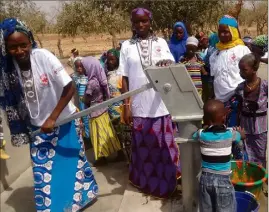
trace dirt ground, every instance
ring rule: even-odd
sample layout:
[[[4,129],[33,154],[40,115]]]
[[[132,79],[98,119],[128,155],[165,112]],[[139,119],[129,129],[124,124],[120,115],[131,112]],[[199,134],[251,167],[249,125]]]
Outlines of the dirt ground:
[[[112,48],[112,37],[108,34],[93,34],[86,36],[77,36],[73,38],[69,37],[61,38],[61,45],[63,52],[64,58],[70,56],[71,49],[76,48],[80,51],[80,54],[84,56],[89,55],[98,55],[111,48]],[[58,38],[58,34],[46,34],[42,35],[38,35],[43,45],[43,48],[47,49],[59,56],[59,51],[57,47]],[[256,36],[256,30],[254,26],[249,28],[244,26],[240,28],[241,36],[243,37],[248,35],[254,37]],[[123,32],[125,33],[117,34],[116,36],[118,40],[125,40],[131,37],[131,32]],[[162,36],[159,32],[157,36]]]
[[[76,48],[80,51],[80,54],[84,56],[87,55],[95,55],[100,54],[109,49],[112,48],[112,37],[108,35],[105,35],[102,34],[98,35],[94,35],[82,37],[83,36],[77,36],[73,38],[68,37],[62,38],[61,39],[61,45],[63,52],[64,57],[69,57],[71,49]],[[49,50],[54,53],[55,53],[56,56],[59,56],[59,51],[57,47],[58,38],[58,34],[46,34],[42,35],[38,35],[43,45],[43,48],[45,48]],[[122,33],[117,35],[117,39],[119,40],[123,40],[127,39],[132,35],[129,33]]]

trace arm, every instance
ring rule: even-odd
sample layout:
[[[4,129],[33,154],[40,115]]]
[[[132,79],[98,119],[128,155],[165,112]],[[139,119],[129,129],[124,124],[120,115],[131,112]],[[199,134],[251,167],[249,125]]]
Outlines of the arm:
[[[63,88],[63,92],[62,93],[59,101],[55,108],[51,114],[49,118],[50,118],[56,121],[57,120],[61,113],[67,105],[71,100],[75,92],[75,88],[72,82],[70,82]]]
[[[98,80],[100,83],[102,90],[104,98],[104,101],[108,100],[110,98],[110,94],[109,91],[107,78],[104,70],[101,65],[101,63],[98,71],[97,73],[99,74],[97,74]]]

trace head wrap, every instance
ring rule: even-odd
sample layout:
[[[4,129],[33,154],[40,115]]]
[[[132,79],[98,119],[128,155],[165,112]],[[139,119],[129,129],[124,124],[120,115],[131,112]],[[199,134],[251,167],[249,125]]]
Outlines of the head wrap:
[[[216,46],[219,50],[223,50],[232,48],[238,45],[244,45],[243,39],[242,41],[240,38],[238,28],[238,24],[236,20],[236,19],[231,16],[227,15],[226,15],[220,19],[219,24],[220,25],[227,25],[229,28],[230,32],[232,36],[232,40],[230,42],[226,43],[224,43],[218,42]]]
[[[236,19],[233,17],[228,15],[224,15],[219,21],[219,25],[226,25],[236,28],[238,28],[238,24]]]
[[[188,37],[188,33],[184,23],[182,22],[176,22],[174,25],[173,30],[173,34],[171,38],[169,43],[169,47],[171,52],[174,57],[176,64],[177,62],[178,64],[180,57],[184,55],[186,51],[186,42]],[[184,34],[182,39],[180,40],[177,39],[175,33],[176,28],[177,28],[180,27],[183,29]]]
[[[268,36],[266,35],[261,35],[257,36],[254,40],[253,38],[252,45],[253,45],[262,49],[265,54],[268,50]]]
[[[243,42],[246,43],[251,43],[252,42],[252,38],[250,36],[246,36],[243,38]]]
[[[212,33],[209,37],[209,46],[214,47],[215,48],[217,43],[219,42],[219,38],[217,33]]]
[[[144,8],[136,8],[132,10],[131,15],[131,22],[134,15],[144,15],[148,16],[151,21],[152,19],[152,12],[151,12],[148,10]]]
[[[113,56],[117,57],[118,60],[120,56],[120,52],[117,50],[113,48],[113,49],[108,50],[107,55],[110,54],[114,55]]]
[[[198,39],[192,36],[188,38],[186,42],[186,45],[193,45],[198,47],[199,42]]]
[[[20,146],[23,144],[29,143],[30,140],[28,127],[30,118],[29,117],[28,110],[26,106],[23,92],[21,86],[19,82],[18,74],[14,66],[13,61],[11,56],[7,54],[5,47],[6,44],[5,41],[12,33],[16,32],[20,32],[25,34],[29,39],[32,45],[32,48],[36,48],[37,45],[31,32],[29,28],[21,21],[17,19],[13,18],[8,18],[3,21],[0,25],[0,66],[1,70],[0,75],[0,101],[1,107],[5,110],[8,115],[8,119],[7,119],[10,130],[11,137],[11,141],[14,146]]]

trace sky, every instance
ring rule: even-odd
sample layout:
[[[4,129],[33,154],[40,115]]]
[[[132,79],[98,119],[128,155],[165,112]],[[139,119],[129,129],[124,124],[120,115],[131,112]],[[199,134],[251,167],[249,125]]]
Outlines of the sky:
[[[58,12],[61,8],[61,5],[63,1],[48,0],[46,1],[33,1],[36,5],[36,6],[40,8],[40,10],[45,12],[47,16],[47,20],[50,21],[54,22],[55,21],[55,17],[57,14],[57,10]]]

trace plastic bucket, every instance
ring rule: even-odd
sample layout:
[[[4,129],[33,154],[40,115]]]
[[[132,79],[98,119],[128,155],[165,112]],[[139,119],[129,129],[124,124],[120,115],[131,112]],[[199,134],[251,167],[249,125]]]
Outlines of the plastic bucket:
[[[262,166],[251,162],[244,162],[244,166],[242,161],[232,161],[231,163],[232,173],[231,180],[234,186],[235,190],[236,191],[240,191],[242,192],[247,191],[251,193],[255,196],[256,199],[258,199],[260,194],[262,190],[263,183],[266,182],[268,175],[267,177],[266,171]]]
[[[251,193],[243,192],[237,192],[236,190],[235,195],[237,203],[237,212],[258,212],[260,206],[259,205],[255,198]]]

